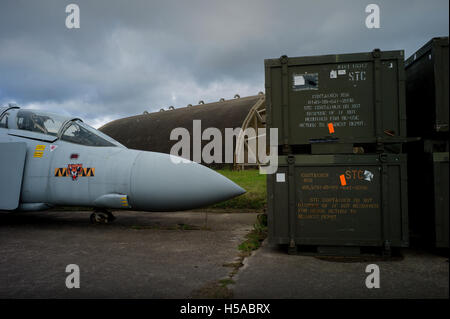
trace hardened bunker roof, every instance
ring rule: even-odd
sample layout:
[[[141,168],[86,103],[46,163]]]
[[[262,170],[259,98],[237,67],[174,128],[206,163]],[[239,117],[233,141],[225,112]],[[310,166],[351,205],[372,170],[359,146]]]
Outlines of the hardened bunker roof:
[[[192,158],[192,150],[193,120],[201,120],[201,127],[202,133],[206,128],[213,127],[219,129],[222,134],[222,139],[224,139],[225,128],[241,128],[245,130],[244,123],[247,118],[256,104],[263,104],[265,95],[261,94],[241,98],[237,96],[231,100],[222,100],[217,102],[174,109],[171,107],[167,110],[151,113],[144,112],[144,114],[129,117],[113,121],[102,126],[99,130],[123,144],[128,148],[149,151],[165,153],[169,153],[176,140],[170,140],[170,136],[172,129],[180,127],[185,128],[189,131],[191,139],[191,160]],[[202,141],[202,147],[208,143],[210,141]],[[224,146],[224,141],[222,141],[222,149]]]

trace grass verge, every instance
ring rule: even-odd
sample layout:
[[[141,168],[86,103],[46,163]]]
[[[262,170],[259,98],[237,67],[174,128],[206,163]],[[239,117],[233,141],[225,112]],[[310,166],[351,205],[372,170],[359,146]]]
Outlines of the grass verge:
[[[259,170],[253,169],[235,171],[227,169],[217,170],[217,172],[225,176],[246,190],[247,192],[242,195],[223,202],[212,205],[208,208],[233,209],[244,209],[263,210],[266,205],[266,175],[259,174]]]
[[[231,269],[227,277],[217,281],[211,282],[194,291],[191,298],[210,299],[228,299],[233,298],[233,290],[229,286],[235,285],[234,277],[238,272],[240,268],[244,265],[244,259],[251,255],[252,251],[258,249],[263,241],[267,236],[267,215],[263,214],[259,214],[257,217],[257,221],[254,225],[252,231],[245,236],[246,240],[238,246],[240,252],[233,262],[225,263],[222,266],[231,268]]]
[[[259,248],[264,240],[267,236],[267,215],[263,214],[259,214],[257,218],[257,223],[254,224],[252,231],[245,236],[246,240],[237,247],[244,255],[250,255],[252,251],[253,251]]]

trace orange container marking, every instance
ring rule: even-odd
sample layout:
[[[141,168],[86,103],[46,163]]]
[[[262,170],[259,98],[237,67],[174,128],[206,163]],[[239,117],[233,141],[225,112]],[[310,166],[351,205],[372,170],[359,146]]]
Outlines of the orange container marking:
[[[328,123],[329,134],[330,133],[331,134],[335,132],[334,129],[334,127],[332,123]]]
[[[347,185],[345,177],[345,175],[340,175],[340,179],[341,183],[342,186],[346,186]]]

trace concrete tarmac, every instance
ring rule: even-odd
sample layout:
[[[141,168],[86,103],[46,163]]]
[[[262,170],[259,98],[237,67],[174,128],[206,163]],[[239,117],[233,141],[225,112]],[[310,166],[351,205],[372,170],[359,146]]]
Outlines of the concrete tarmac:
[[[374,257],[362,259],[352,259],[328,258],[321,259],[314,256],[288,255],[285,250],[275,246],[271,246],[264,242],[263,246],[249,258],[247,258],[236,279],[236,283],[233,289],[235,298],[302,299],[309,299],[354,298],[361,299],[374,298],[378,299],[417,298],[449,298],[449,268],[448,257],[407,249],[401,251],[402,258],[391,258],[387,260]],[[380,277],[380,287],[368,289],[366,285],[366,279],[372,271],[366,274],[366,267],[372,263],[378,266]]]
[[[50,211],[46,212],[0,214],[0,298],[186,298],[206,284],[220,280],[228,275],[230,269],[223,266],[223,263],[232,262],[238,253],[237,247],[256,221],[256,214],[208,213],[207,220],[204,212],[147,213],[141,212],[115,212],[116,219],[113,223],[105,225],[92,225],[89,220],[90,212],[66,211]],[[67,264],[77,264],[80,269],[80,288],[67,289],[65,282],[68,275],[65,271]]]
[[[238,245],[243,242],[256,221],[256,213],[201,212],[150,213],[121,211],[113,213],[118,217],[113,223],[105,225],[92,225],[89,221],[90,211],[49,211],[28,213],[0,214],[0,298],[183,298],[221,296],[241,298],[449,298],[449,270],[448,257],[409,249],[402,250],[403,259],[345,262],[308,256],[290,255],[278,247],[269,246],[266,242],[243,261],[244,266],[239,269],[227,286],[233,294],[216,293],[217,283],[229,276],[231,270],[229,264],[235,263],[239,254]],[[366,276],[366,266],[373,263],[378,265],[380,270],[380,289],[368,289],[365,284]],[[67,289],[65,282],[68,274],[64,271],[69,263],[80,266],[80,289]]]

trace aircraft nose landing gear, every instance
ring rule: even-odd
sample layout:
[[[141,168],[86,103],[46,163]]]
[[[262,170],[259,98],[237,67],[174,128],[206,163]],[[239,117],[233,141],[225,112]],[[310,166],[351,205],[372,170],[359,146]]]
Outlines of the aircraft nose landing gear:
[[[115,220],[116,219],[114,215],[110,212],[104,209],[99,209],[97,210],[96,210],[91,214],[90,219],[91,223],[96,224],[106,224],[111,222]]]

